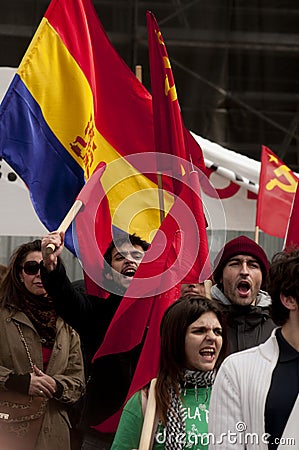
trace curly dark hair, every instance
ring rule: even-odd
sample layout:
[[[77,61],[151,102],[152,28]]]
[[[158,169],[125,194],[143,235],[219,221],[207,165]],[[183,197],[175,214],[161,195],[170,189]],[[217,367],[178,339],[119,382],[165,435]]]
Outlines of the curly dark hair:
[[[134,233],[135,234],[129,234],[121,235],[116,238],[112,240],[104,254],[104,268],[103,270],[104,276],[109,273],[111,273],[112,253],[113,249],[121,247],[124,243],[130,242],[133,246],[139,246],[145,251],[149,250],[148,249],[150,244]]]
[[[278,325],[284,325],[289,317],[289,310],[281,303],[280,294],[287,296],[292,296],[299,304],[299,248],[289,249],[290,250],[276,253],[271,260],[267,282],[267,290],[272,299],[271,314],[273,321]]]
[[[160,362],[159,373],[157,378],[156,391],[157,406],[161,417],[162,423],[166,424],[166,420],[167,410],[169,406],[169,389],[171,385],[176,390],[176,394],[179,395],[178,382],[183,380],[183,371],[185,363],[185,338],[188,327],[194,322],[203,314],[209,312],[215,313],[223,329],[223,342],[221,350],[215,366],[216,370],[218,368],[226,355],[227,339],[226,327],[222,313],[216,301],[208,299],[203,296],[199,295],[181,298],[173,303],[166,311],[162,319],[160,328],[161,340]]]

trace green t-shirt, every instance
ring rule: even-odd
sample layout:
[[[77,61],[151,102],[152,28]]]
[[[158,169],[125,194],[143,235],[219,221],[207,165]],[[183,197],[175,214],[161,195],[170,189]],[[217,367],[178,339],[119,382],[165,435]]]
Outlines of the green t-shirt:
[[[186,439],[185,450],[208,450],[207,442],[209,406],[211,392],[211,388],[198,388],[196,400],[195,389],[186,389],[186,394],[183,390],[182,398],[186,416]],[[111,450],[127,450],[138,449],[139,442],[143,423],[143,416],[141,398],[141,392],[137,392],[127,403],[124,408],[117,431]],[[153,450],[164,450],[165,438],[166,440],[165,430],[160,423],[158,425],[153,446]],[[171,437],[173,443],[172,448],[176,448],[176,439],[183,439],[184,437],[175,435]]]

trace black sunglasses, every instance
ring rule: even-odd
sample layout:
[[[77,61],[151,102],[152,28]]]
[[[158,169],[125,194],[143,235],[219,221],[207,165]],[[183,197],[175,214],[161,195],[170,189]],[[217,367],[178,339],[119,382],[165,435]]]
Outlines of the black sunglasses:
[[[41,264],[36,261],[26,261],[22,267],[22,268],[27,275],[35,275],[39,272]]]

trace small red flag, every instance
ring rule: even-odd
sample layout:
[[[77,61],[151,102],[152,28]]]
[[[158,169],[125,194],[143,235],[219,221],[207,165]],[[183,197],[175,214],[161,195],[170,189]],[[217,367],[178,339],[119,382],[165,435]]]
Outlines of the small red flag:
[[[110,211],[106,194],[101,183],[101,179],[106,167],[105,163],[100,163],[77,197],[77,200],[81,200],[83,204],[75,220],[75,230],[77,235],[77,239],[72,238],[75,243],[76,252],[82,264],[84,275],[87,294],[98,296],[104,298],[108,296],[108,292],[104,288],[103,270],[104,268],[104,254],[112,239],[112,229]]]
[[[292,171],[268,148],[263,145],[262,150],[261,166],[257,207],[256,224],[261,230],[270,235],[282,238],[286,236],[286,231],[293,200],[297,185],[298,179]]]

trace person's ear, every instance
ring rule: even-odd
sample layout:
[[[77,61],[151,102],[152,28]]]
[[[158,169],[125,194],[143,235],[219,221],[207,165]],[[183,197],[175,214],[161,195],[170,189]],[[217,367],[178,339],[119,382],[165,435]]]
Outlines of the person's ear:
[[[105,278],[110,281],[114,280],[113,279],[111,272],[108,272],[104,274]]]
[[[295,299],[294,297],[290,296],[285,296],[284,294],[280,293],[280,299],[282,303],[287,309],[291,311],[291,310],[295,310],[298,308],[298,304]]]

